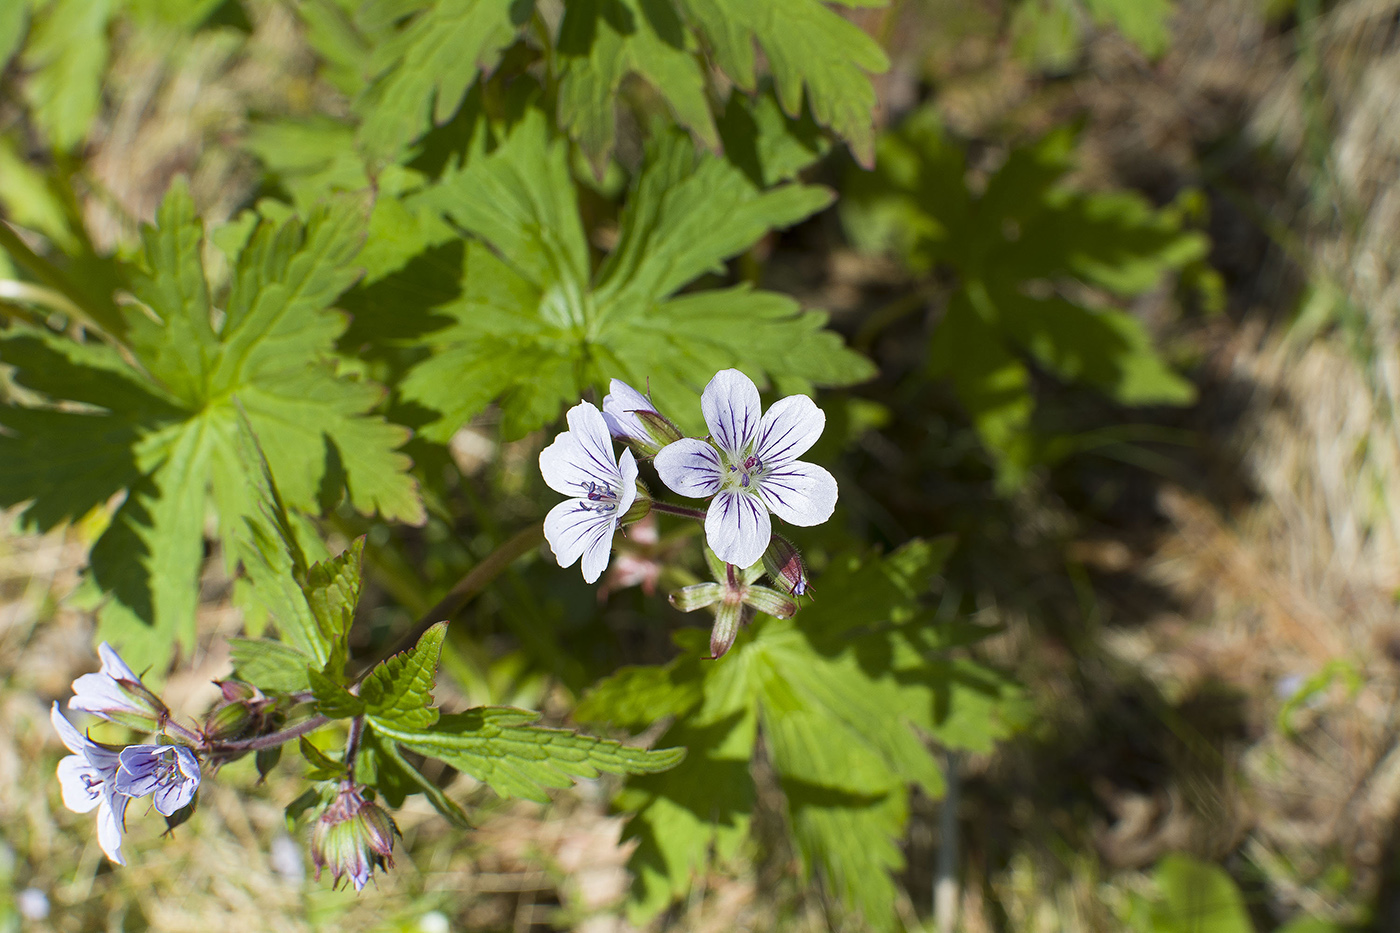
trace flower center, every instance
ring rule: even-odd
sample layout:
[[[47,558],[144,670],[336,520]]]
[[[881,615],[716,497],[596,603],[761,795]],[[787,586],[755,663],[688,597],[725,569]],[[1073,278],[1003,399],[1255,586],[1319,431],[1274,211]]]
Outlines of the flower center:
[[[729,463],[727,468],[726,483],[727,488],[734,489],[747,490],[762,477],[764,470],[764,464],[756,455],[750,454],[739,461]]]
[[[615,510],[617,506],[617,495],[613,489],[605,484],[590,481],[582,484],[584,496],[589,502],[582,507],[599,512],[607,512]]]
[[[175,752],[173,750],[166,752],[162,752],[157,758],[153,768],[154,773],[159,783],[164,784],[183,782],[186,778],[179,766],[178,758]]]

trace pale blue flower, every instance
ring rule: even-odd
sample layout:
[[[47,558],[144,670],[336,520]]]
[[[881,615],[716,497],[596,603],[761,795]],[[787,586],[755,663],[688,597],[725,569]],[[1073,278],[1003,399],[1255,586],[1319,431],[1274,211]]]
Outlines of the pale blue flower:
[[[114,781],[117,791],[133,798],[151,795],[156,812],[168,817],[188,805],[193,798],[201,780],[201,770],[198,760],[190,749],[180,745],[132,745],[123,749],[119,756],[119,768]]]
[[[54,703],[51,712],[53,725],[64,743],[73,754],[59,761],[57,772],[64,803],[72,812],[85,813],[97,809],[98,840],[102,849],[111,861],[124,865],[121,849],[125,813],[129,798],[115,787],[115,780],[119,767],[119,753],[114,749],[92,741],[74,727],[60,712],[58,704]]]

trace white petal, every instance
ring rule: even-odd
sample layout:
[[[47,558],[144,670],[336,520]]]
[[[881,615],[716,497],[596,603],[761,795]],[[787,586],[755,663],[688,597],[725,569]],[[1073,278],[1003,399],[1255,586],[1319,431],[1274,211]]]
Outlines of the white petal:
[[[547,515],[544,524],[545,536],[561,567],[571,566],[591,545],[600,540],[610,543],[618,521],[618,511],[601,512],[592,507],[597,504],[583,499],[571,499],[556,505]]]
[[[705,521],[706,538],[709,545],[719,559],[740,568],[747,568],[760,560],[768,545],[771,535],[771,520],[767,509],[757,496],[745,491],[726,491],[717,494],[710,504]]]
[[[178,767],[183,776],[198,785],[202,774],[198,759],[189,748],[182,746],[176,746],[176,759]]]
[[[654,464],[663,482],[677,494],[693,498],[704,498],[714,495],[720,488],[722,475],[718,452],[712,444],[695,438],[684,438],[668,445],[658,452],[654,460]]]
[[[124,817],[129,798],[108,791],[104,796],[98,810],[97,819],[99,844],[110,860],[121,865],[126,865],[121,853],[121,846],[124,827]]]
[[[619,461],[619,471],[621,478],[621,487],[618,491],[617,506],[616,514],[620,517],[630,509],[637,496],[637,486],[638,468],[631,449],[625,449]]]
[[[93,743],[74,727],[59,710],[59,706],[56,701],[51,708],[51,720],[60,737],[69,750],[78,754],[83,754]]]
[[[182,780],[168,783],[156,789],[152,798],[154,807],[162,816],[170,816],[190,803],[194,796],[198,785],[198,781]]]
[[[630,438],[646,439],[648,435],[644,427],[634,413],[640,410],[655,411],[655,408],[645,395],[618,379],[612,379],[610,383],[610,392],[603,400],[603,416],[613,436],[617,438]]]
[[[821,436],[825,423],[825,413],[806,395],[793,395],[780,400],[765,413],[760,423],[755,454],[765,467],[774,467],[794,461],[809,449]]]
[[[568,418],[571,430],[561,433],[551,445],[541,452],[539,460],[541,472],[547,484],[557,492],[576,496],[586,489],[589,481],[617,491],[621,480],[609,432],[601,414],[591,403],[583,402],[569,411]]]
[[[70,699],[68,705],[70,710],[89,712],[100,716],[107,711],[126,711],[134,708],[130,699],[119,684],[105,672],[85,674],[77,678],[71,685],[75,696]]]
[[[601,534],[590,541],[584,551],[580,565],[582,574],[585,581],[590,584],[595,583],[607,567],[610,559],[612,546],[612,534]]]
[[[732,455],[740,452],[756,436],[761,416],[761,404],[757,387],[749,377],[734,368],[716,373],[702,394],[702,412],[713,439],[720,449]]]
[[[90,811],[100,803],[102,796],[102,785],[104,778],[100,771],[91,765],[84,756],[75,754],[64,758],[58,763],[57,776],[60,784],[64,805],[70,810],[77,813],[85,813]]]
[[[99,645],[98,652],[102,663],[101,672],[117,680],[139,681],[139,677],[131,670],[106,641]]]
[[[152,793],[160,787],[160,757],[168,747],[152,744],[127,746],[120,754],[120,767],[114,779],[114,788],[118,793],[132,797],[142,797]]]
[[[770,510],[785,521],[797,526],[810,526],[824,523],[833,513],[838,494],[836,479],[825,469],[813,464],[797,461],[764,473],[758,483],[759,493]]]

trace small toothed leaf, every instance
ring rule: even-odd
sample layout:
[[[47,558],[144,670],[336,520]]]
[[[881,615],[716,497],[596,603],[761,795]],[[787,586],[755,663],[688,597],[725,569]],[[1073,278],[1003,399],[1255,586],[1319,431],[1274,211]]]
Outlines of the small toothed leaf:
[[[618,774],[652,773],[667,770],[682,760],[686,750],[679,748],[649,750],[627,746],[618,742],[561,729],[532,726],[540,714],[512,708],[484,707],[443,716],[429,729],[402,728],[376,720],[373,726],[384,736],[422,754],[436,758],[484,782],[502,796],[547,801],[546,788],[567,788],[577,777],[592,778],[603,772]]]
[[[313,667],[308,667],[308,679],[320,713],[332,719],[352,718],[364,714],[366,707],[365,701],[350,693],[347,689],[330,677]]]
[[[383,731],[389,729],[421,730],[430,727],[438,718],[438,711],[432,708],[432,693],[442,644],[447,628],[447,622],[439,622],[428,629],[420,638],[415,647],[388,658],[372,670],[361,685],[360,696],[364,701],[365,711],[374,725]]]

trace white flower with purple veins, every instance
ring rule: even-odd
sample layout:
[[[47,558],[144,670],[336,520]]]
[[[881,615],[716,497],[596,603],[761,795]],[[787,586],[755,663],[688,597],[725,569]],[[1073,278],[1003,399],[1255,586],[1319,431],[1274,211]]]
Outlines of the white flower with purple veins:
[[[140,679],[107,643],[103,642],[97,650],[102,663],[99,672],[82,675],[73,682],[72,688],[75,695],[68,703],[70,710],[82,711],[141,730],[150,730],[160,727],[168,717],[168,711],[160,700],[141,683]]]
[[[562,433],[539,455],[540,469],[547,484],[556,491],[573,497],[554,507],[545,518],[544,532],[560,566],[566,568],[582,557],[581,569],[586,582],[594,583],[609,563],[613,536],[623,516],[636,499],[638,468],[631,451],[625,449],[620,459],[616,458],[607,424],[598,409],[590,403],[583,402],[568,411],[567,420],[570,430]]]
[[[676,493],[695,498],[713,497],[705,518],[706,540],[721,561],[746,569],[761,559],[771,537],[770,511],[793,525],[808,526],[824,523],[833,513],[838,493],[836,481],[826,469],[796,459],[815,443],[824,429],[825,415],[807,395],[786,396],[763,414],[756,384],[740,371],[731,369],[718,372],[702,393],[702,412],[710,431],[710,441],[686,437],[667,446],[654,459],[660,478]]]
[[[118,864],[125,864],[121,851],[125,811],[130,798],[116,790],[115,778],[119,768],[119,752],[90,740],[64,717],[55,702],[51,712],[52,723],[64,743],[73,754],[62,759],[58,764],[57,773],[65,806],[74,812],[85,813],[97,808],[98,834],[99,845],[110,860]]]
[[[129,745],[119,753],[119,768],[115,780],[117,791],[133,798],[153,795],[154,808],[164,816],[170,816],[190,803],[200,783],[201,770],[197,759],[190,749],[180,745],[152,745]]]

